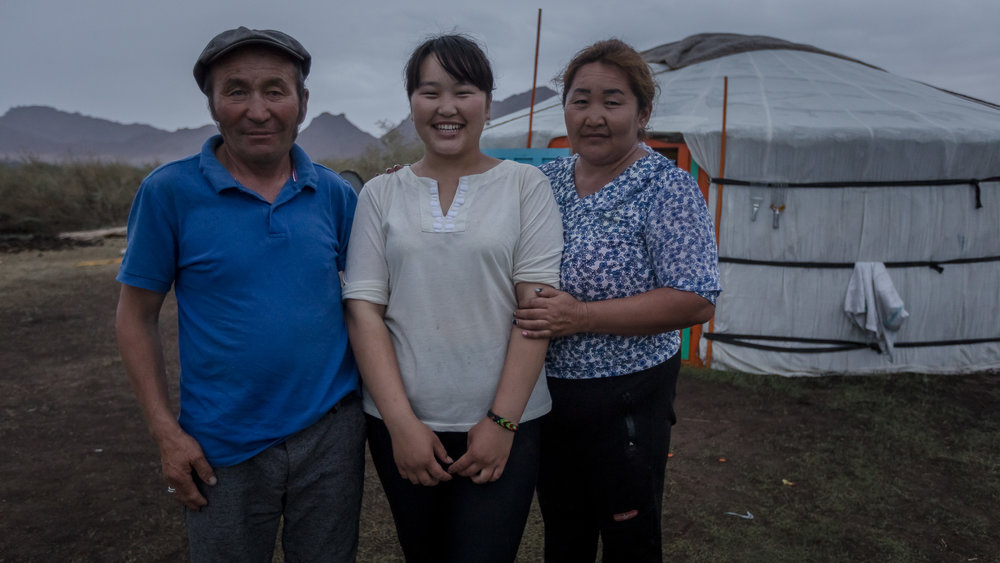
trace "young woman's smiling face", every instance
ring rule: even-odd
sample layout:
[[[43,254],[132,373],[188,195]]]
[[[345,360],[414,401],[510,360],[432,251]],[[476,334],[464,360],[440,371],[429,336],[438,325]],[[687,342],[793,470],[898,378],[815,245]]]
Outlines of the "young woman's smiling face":
[[[419,81],[410,99],[411,115],[417,133],[423,142],[426,152],[435,156],[452,157],[467,156],[473,152],[478,152],[481,133],[489,116],[490,99],[488,94],[470,83],[458,80],[447,72],[434,55],[429,55],[420,64]]]

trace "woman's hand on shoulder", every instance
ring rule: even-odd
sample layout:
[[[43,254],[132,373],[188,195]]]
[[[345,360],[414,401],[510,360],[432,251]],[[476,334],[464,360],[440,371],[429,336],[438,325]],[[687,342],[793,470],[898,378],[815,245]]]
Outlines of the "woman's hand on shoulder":
[[[434,432],[419,420],[415,420],[390,432],[394,459],[401,477],[416,485],[433,486],[443,481],[452,480],[452,475],[445,470],[441,464],[449,464],[453,462],[440,440]]]
[[[406,166],[407,165],[397,164],[396,164],[391,167],[387,167],[385,170],[384,174],[392,174],[400,170]],[[382,174],[378,174],[376,176],[380,175]]]
[[[587,303],[578,300],[566,292],[547,287],[536,291],[532,297],[519,303],[519,307],[514,314],[514,324],[522,330],[522,335],[528,338],[549,338],[560,337],[586,331],[588,319]]]
[[[514,433],[501,427],[492,420],[484,417],[468,433],[467,451],[449,469],[450,473],[470,478],[473,483],[483,484],[498,480],[503,472],[513,444]]]

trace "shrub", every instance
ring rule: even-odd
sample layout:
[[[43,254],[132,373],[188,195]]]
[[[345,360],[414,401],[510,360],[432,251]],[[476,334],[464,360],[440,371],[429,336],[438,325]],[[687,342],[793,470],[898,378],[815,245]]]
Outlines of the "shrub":
[[[384,131],[381,141],[381,145],[367,149],[363,154],[355,158],[326,160],[321,163],[337,171],[352,170],[357,173],[365,182],[373,177],[384,172],[386,168],[396,164],[407,164],[415,162],[423,156],[423,144],[418,141],[407,143],[400,132],[392,129],[388,122],[383,122],[379,124]]]
[[[124,225],[134,195],[141,181],[151,170],[153,166],[137,167],[122,163],[84,162],[72,162],[53,164],[33,159],[0,165],[0,233],[50,235],[61,232]]]
[[[0,163],[0,234],[53,235],[63,232],[120,226],[125,225],[132,200],[141,181],[155,166],[151,165],[139,167],[117,162],[70,161],[53,165],[31,157],[19,161]],[[337,171],[354,170],[366,181],[396,163],[413,163],[421,157],[423,149],[420,143],[405,143],[399,131],[392,131],[383,123],[386,132],[379,147],[371,148],[357,158],[323,161],[325,165]]]

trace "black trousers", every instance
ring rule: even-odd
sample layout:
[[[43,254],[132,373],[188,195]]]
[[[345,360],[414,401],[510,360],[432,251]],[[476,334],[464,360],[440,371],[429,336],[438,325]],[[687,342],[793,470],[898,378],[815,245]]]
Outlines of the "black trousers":
[[[368,415],[368,439],[373,461],[389,503],[404,556],[409,563],[429,562],[444,563],[487,562],[508,563],[514,561],[527,519],[538,475],[539,462],[540,422],[536,420],[520,423],[503,475],[497,481],[479,485],[464,477],[455,476],[452,480],[430,487],[415,485],[401,477],[393,459],[390,434],[382,420]],[[437,432],[451,459],[457,460],[467,449],[467,432]]]
[[[602,561],[607,562],[658,562],[662,561],[661,516],[665,469],[669,448],[671,426],[676,420],[673,405],[680,362],[679,353],[666,362],[644,371],[617,377],[576,380],[548,378],[554,409],[542,422],[542,462],[538,486],[538,497],[545,525],[545,561],[581,563],[595,560],[599,535],[603,546]]]

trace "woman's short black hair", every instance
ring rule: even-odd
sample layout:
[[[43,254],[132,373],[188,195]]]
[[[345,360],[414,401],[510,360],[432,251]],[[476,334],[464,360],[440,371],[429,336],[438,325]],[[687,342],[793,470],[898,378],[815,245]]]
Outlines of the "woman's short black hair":
[[[446,34],[432,37],[426,40],[413,51],[406,65],[405,72],[405,82],[408,99],[420,84],[420,67],[427,57],[433,55],[447,73],[459,81],[466,82],[485,92],[490,99],[495,87],[493,73],[489,60],[478,44],[468,36],[457,34]]]

